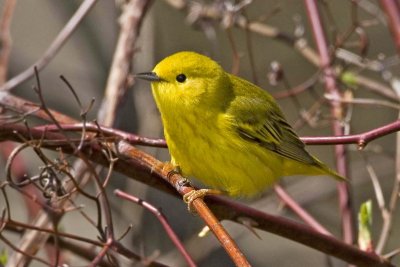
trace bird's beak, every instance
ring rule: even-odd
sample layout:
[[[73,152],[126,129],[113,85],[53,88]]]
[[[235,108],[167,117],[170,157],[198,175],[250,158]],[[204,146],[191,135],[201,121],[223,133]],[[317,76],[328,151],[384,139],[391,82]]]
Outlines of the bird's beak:
[[[144,73],[139,73],[134,75],[135,78],[146,80],[151,82],[155,82],[162,81],[162,79],[154,72],[142,72]]]

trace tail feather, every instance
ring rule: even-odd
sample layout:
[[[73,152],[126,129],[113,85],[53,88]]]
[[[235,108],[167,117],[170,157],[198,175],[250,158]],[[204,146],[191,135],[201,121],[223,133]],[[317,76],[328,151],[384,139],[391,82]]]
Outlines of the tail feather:
[[[338,180],[342,181],[346,181],[348,180],[344,177],[340,175],[335,171],[331,169],[326,165],[322,162],[317,159],[318,158],[313,157],[315,161],[317,166],[327,174],[333,177]]]
[[[309,175],[313,176],[318,175],[328,175],[340,181],[347,181],[347,179],[340,175],[336,172],[314,157],[313,158],[315,162],[314,164],[306,164],[296,161],[289,159],[285,159],[284,164],[283,176],[304,175]]]

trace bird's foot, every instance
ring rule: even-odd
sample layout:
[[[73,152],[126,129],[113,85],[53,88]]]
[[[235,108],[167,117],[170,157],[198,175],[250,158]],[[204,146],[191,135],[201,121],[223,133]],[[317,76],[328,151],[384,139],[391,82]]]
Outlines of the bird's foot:
[[[207,195],[220,195],[224,194],[224,192],[219,190],[213,189],[200,189],[198,190],[192,190],[184,195],[183,198],[184,202],[188,205],[188,209],[190,213],[196,214],[196,211],[193,206],[193,201],[197,199],[198,198],[203,198]],[[166,163],[164,166],[164,170],[168,171],[167,176],[170,183],[176,173],[180,175],[180,179],[175,182],[173,182],[179,192],[181,187],[189,186],[191,187],[189,180],[185,177],[182,176],[182,173],[180,168],[179,165],[175,165],[170,163]]]
[[[214,189],[201,189],[197,190],[193,190],[185,194],[183,197],[184,202],[188,205],[188,211],[194,214],[196,214],[196,211],[193,206],[193,201],[197,199],[198,198],[203,198],[207,195],[220,195],[224,194],[222,191]]]
[[[167,175],[168,177],[172,177],[175,174],[181,174],[181,170],[179,165],[172,164],[171,162],[165,162],[163,167],[163,171],[167,171],[168,172]]]

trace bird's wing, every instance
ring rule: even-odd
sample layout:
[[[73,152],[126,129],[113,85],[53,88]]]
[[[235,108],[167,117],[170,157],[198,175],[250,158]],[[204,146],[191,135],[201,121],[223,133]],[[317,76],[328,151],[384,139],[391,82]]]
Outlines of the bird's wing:
[[[316,160],[304,149],[305,145],[299,138],[290,125],[286,121],[279,107],[270,95],[261,89],[252,84],[240,79],[234,82],[235,97],[230,104],[229,108],[226,110],[231,126],[242,138],[248,141],[257,143],[262,146],[284,157],[292,159],[305,164],[316,164]]]

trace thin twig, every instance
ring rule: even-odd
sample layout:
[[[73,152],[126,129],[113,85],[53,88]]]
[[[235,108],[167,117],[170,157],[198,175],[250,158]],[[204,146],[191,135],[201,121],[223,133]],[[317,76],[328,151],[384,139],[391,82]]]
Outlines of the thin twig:
[[[328,44],[326,39],[316,1],[314,0],[304,0],[308,16],[321,61],[320,67],[322,68],[324,76],[325,88],[326,92],[330,94],[336,98],[340,98],[340,95],[337,86],[333,69],[332,69],[331,64],[330,53],[328,49]],[[352,244],[354,240],[354,233],[353,229],[354,225],[354,221],[351,209],[350,189],[349,184],[345,182],[338,183],[339,202],[342,218],[343,237],[346,243]],[[346,160],[346,151],[344,145],[336,145],[335,148],[336,168],[339,174],[345,177],[348,177],[348,172]],[[331,114],[334,119],[331,123],[334,136],[339,136],[343,135],[343,129],[340,123],[342,111],[340,103],[336,102],[331,102]]]
[[[186,261],[187,265],[192,267],[196,266],[196,265],[192,258],[181,242],[176,234],[173,230],[167,219],[160,209],[155,207],[149,203],[141,199],[134,196],[128,194],[120,190],[115,190],[114,193],[117,196],[130,201],[144,207],[145,208],[155,215],[158,220],[159,220],[165,231],[178,250],[182,255]]]
[[[44,68],[56,55],[61,48],[76,29],[82,20],[87,14],[98,0],[85,0],[64,27],[59,33],[52,43],[42,56],[34,63],[24,71],[6,82],[5,84],[0,87],[0,91],[5,91],[10,90],[14,88],[34,75],[33,67],[36,66],[40,70]]]
[[[281,186],[277,185],[275,186],[274,187],[274,191],[285,204],[285,205],[289,206],[292,211],[296,214],[313,229],[323,234],[332,236],[332,234],[324,227],[317,221],[292,198]]]
[[[16,4],[16,0],[6,0],[3,6],[3,10],[1,15],[0,28],[0,45],[1,43],[0,50],[0,85],[3,85],[6,80],[9,64],[9,58],[11,50],[11,44],[10,27],[12,19],[14,13],[14,9]]]
[[[381,210],[383,221],[383,225],[379,237],[376,247],[376,253],[382,253],[385,247],[390,236],[390,232],[392,228],[393,224],[393,216],[396,210],[400,196],[399,194],[400,190],[400,147],[399,149],[400,141],[400,133],[397,131],[396,138],[396,143],[395,166],[395,175],[388,207],[381,208]],[[400,123],[400,112],[398,116]]]

